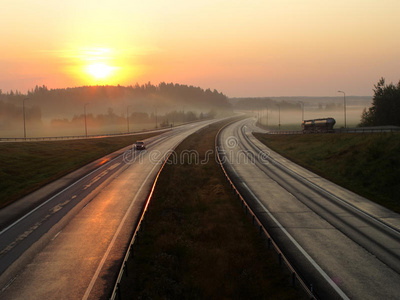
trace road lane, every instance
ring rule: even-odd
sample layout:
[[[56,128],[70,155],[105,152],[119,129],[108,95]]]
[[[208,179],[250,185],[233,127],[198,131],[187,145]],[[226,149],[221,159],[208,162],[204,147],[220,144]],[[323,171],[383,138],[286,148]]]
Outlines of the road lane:
[[[283,158],[269,149],[253,137],[250,132],[260,130],[254,127],[253,121],[245,120],[227,127],[221,134],[222,148],[228,162],[227,167],[242,192],[247,193],[254,209],[263,220],[272,234],[298,268],[302,269],[302,274],[306,273],[306,279],[323,298],[344,298],[333,291],[338,288],[351,298],[364,299],[396,299],[400,293],[400,234],[400,219],[398,215],[329,182]],[[312,262],[316,263],[334,283],[327,284],[321,272],[317,272]],[[300,247],[296,247],[273,218],[277,220],[288,234],[294,238]],[[301,252],[300,246],[312,260],[306,258]],[[259,156],[260,150],[269,155]]]
[[[140,214],[153,180],[167,152],[172,149],[190,134],[215,121],[206,121],[186,125],[148,140],[148,149],[144,151],[133,151],[133,161],[129,161],[130,155],[117,157],[77,183],[64,190],[27,217],[0,234],[1,247],[0,264],[3,269],[0,299],[25,299],[62,298],[75,299],[84,297],[90,299],[107,298],[118,270],[120,261],[124,255],[134,227]],[[24,262],[24,267],[19,266],[22,256],[26,256]],[[9,266],[13,255],[14,263]]]

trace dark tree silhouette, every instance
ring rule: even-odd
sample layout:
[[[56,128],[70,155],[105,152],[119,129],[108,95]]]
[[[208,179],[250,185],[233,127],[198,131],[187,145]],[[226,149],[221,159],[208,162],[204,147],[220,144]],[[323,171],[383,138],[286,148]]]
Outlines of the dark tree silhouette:
[[[385,85],[385,79],[381,78],[377,84],[375,85],[374,94],[372,105],[367,111],[365,108],[362,114],[360,126],[378,126],[389,125],[400,126],[400,80],[396,86],[392,83]]]

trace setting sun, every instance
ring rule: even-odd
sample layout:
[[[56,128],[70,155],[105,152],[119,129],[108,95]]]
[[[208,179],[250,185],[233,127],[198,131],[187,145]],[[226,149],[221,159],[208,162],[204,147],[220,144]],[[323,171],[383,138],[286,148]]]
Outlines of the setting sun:
[[[111,74],[115,68],[105,64],[101,63],[96,63],[88,66],[86,71],[95,78],[98,79],[103,79],[111,75]]]

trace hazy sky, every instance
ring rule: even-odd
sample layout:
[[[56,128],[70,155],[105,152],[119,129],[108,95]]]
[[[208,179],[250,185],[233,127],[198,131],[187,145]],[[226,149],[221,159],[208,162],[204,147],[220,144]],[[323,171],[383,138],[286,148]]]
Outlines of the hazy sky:
[[[337,90],[343,90],[349,95],[372,95],[373,85],[383,76],[389,82],[398,82],[400,78],[400,0],[292,0],[234,1],[203,0],[199,1],[113,0],[67,0],[2,0],[0,15],[0,88],[3,92],[16,89],[25,92],[36,85],[46,85],[50,88],[58,88],[87,85],[130,85],[147,83],[173,82],[216,89],[231,97],[250,96],[315,96],[319,95],[338,96]]]

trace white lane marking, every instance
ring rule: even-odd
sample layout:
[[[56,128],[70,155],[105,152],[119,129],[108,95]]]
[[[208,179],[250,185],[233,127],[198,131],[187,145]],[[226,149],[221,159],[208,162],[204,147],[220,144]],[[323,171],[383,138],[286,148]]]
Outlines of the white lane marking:
[[[120,165],[122,163],[115,163],[115,164],[111,166],[105,170],[103,171],[91,180],[84,188],[84,190],[85,190],[90,187],[99,180],[106,175],[111,171]]]
[[[93,287],[108,256],[123,226],[136,200],[148,179],[152,173],[154,169],[159,165],[155,164],[141,185],[130,205],[126,212],[117,229],[110,243],[97,268],[87,289],[82,299],[84,300],[88,299],[88,298]]]
[[[272,164],[279,165],[282,171],[288,173],[294,177],[298,180],[303,182],[303,184],[308,185],[318,190],[322,193],[327,195],[335,199],[340,202],[344,205],[351,209],[352,209],[370,219],[370,220],[375,222],[396,234],[400,234],[400,231],[396,228],[391,227],[390,225],[381,220],[365,211],[364,211],[352,204],[336,195],[332,192],[307,179],[311,177],[305,177],[288,167],[271,156],[266,154],[262,149],[247,137],[247,143],[251,144],[261,152],[267,155]],[[323,178],[319,176],[315,176],[315,178]],[[262,162],[259,163],[263,164]]]
[[[254,198],[260,205],[269,216],[276,224],[281,230],[291,241],[297,248],[307,259],[321,275],[331,286],[343,299],[350,300],[348,297],[324,271],[311,257],[301,246],[290,234],[270,212],[253,192],[247,185],[243,180],[242,182],[245,187]],[[235,174],[236,177],[240,178],[236,171],[232,165],[232,170]]]
[[[62,231],[59,231],[52,239],[52,241],[54,241]]]
[[[291,241],[297,248],[307,259],[322,276],[332,287],[343,299],[349,299],[346,294],[342,291],[314,260],[311,257],[301,246],[280,223],[270,212],[258,198],[247,185],[244,181],[243,184],[246,188],[256,200],[268,215],[276,224],[281,230]]]
[[[99,275],[101,270],[103,267],[107,257],[108,256],[119,233],[122,228],[123,224],[125,221],[137,198],[144,186],[144,185],[153,171],[157,166],[159,164],[155,164],[151,171],[149,172],[144,181],[140,187],[131,203],[122,220],[117,230],[114,235],[112,240],[109,245],[102,259],[99,264],[97,269],[84,295],[82,299],[83,300],[89,299],[88,298]],[[181,142],[176,142],[173,148],[174,148]]]
[[[31,234],[38,228],[54,214],[61,210],[66,205],[73,199],[71,198],[57,205],[50,209],[49,208],[48,214],[39,221],[34,224],[27,230],[21,234],[12,242],[6,247],[0,251],[0,256],[4,255],[16,246],[18,242],[20,242],[26,238]]]
[[[45,205],[56,197],[57,197],[64,192],[78,183],[91,175],[100,169],[104,167],[120,157],[122,154],[116,157],[98,168],[97,168],[88,174],[73,183],[65,188],[61,191],[44,202],[16,221],[1,231],[0,234],[1,235],[20,222]]]
[[[1,291],[1,293],[2,293],[7,290],[10,285],[16,280],[19,275],[16,276],[9,281],[4,287]]]

